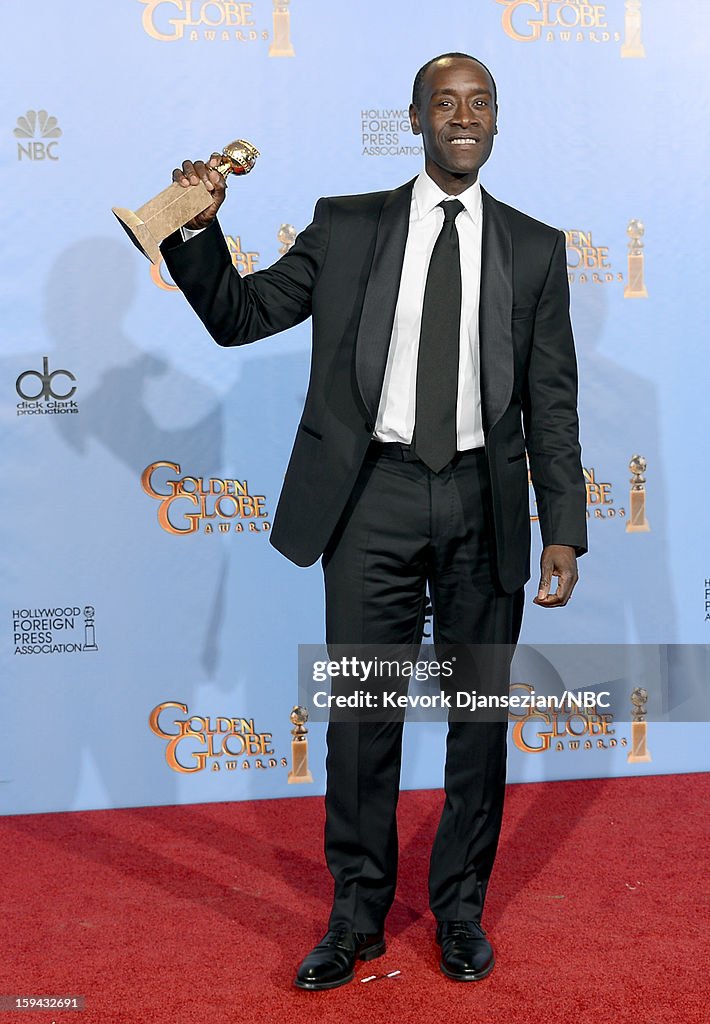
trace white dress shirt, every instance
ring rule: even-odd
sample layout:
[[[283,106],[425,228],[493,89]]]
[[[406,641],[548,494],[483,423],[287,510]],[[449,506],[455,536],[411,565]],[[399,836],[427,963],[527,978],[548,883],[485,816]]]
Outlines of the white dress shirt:
[[[482,199],[479,181],[455,197],[448,196],[423,170],[415,180],[410,209],[409,226],[395,315],[383,385],[373,437],[379,441],[411,443],[415,426],[417,361],[425,283],[432,251],[443,224],[443,212],[437,205],[444,200],[458,198],[465,208],[457,217],[455,222],[459,237],[462,285],[457,404],[457,450],[462,450],[484,446],[480,392],[479,333],[479,305],[482,235]],[[183,239],[187,240],[202,231],[182,228]]]
[[[465,205],[455,222],[459,237],[462,285],[457,410],[457,450],[484,446],[480,392],[479,333],[479,305],[482,237],[482,198],[478,181],[455,197],[447,196],[423,170],[415,181],[410,210],[409,228],[392,333],[383,385],[373,437],[379,441],[411,443],[415,425],[417,361],[425,283],[432,251],[443,224],[443,211],[437,207],[442,200],[457,198]]]

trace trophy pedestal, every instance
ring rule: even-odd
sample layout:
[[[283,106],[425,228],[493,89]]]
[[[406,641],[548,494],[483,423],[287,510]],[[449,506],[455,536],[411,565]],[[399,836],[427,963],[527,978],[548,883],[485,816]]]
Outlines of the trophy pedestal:
[[[313,778],[308,766],[308,750],[307,741],[299,737],[292,740],[292,761],[293,769],[288,772],[288,783],[313,783]]]
[[[268,57],[293,57],[295,53],[290,37],[290,13],[285,5],[274,10],[273,15],[273,39],[268,52]]]
[[[629,254],[628,259],[628,282],[624,291],[624,298],[648,298],[648,293],[644,281],[644,258],[643,254]]]
[[[647,749],[647,722],[631,722],[631,750],[627,756],[627,763],[633,763],[649,762],[653,759]]]
[[[211,195],[203,182],[186,188],[174,182],[152,199],[134,212],[128,209],[113,207],[113,212],[135,245],[154,264],[158,264],[161,258],[159,246],[162,241],[211,205],[212,201]]]
[[[645,503],[645,491],[636,491],[632,490],[630,494],[630,516],[626,525],[626,532],[650,532],[650,526],[646,518]]]

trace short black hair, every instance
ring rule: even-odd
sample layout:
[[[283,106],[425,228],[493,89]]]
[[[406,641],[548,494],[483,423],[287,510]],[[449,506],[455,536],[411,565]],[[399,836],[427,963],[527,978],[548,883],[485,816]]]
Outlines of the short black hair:
[[[493,103],[497,108],[497,89],[495,81],[492,74],[488,68],[483,62],[469,54],[458,52],[452,52],[441,54],[431,59],[420,68],[415,77],[413,85],[412,96],[412,103],[418,110],[420,106],[423,81],[429,67],[438,61],[447,58],[457,58],[470,60],[476,63],[485,70],[491,79],[493,94]]]

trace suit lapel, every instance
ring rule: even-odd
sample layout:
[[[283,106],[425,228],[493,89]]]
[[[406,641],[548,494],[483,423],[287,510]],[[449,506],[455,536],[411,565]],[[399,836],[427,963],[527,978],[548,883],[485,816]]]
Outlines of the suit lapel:
[[[484,432],[487,434],[507,408],[512,393],[513,377],[512,304],[513,300],[512,279],[512,242],[509,227],[497,201],[482,189],[483,207],[482,261],[479,312],[481,387]]]
[[[379,220],[372,264],[366,288],[356,342],[356,375],[361,396],[373,424],[376,419],[393,325],[408,231],[413,180],[390,192],[383,205]]]

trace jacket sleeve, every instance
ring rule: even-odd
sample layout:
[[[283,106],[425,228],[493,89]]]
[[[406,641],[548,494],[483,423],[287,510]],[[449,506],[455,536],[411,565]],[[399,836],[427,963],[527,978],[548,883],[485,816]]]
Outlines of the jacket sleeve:
[[[543,545],[560,544],[572,546],[580,556],[587,551],[586,508],[586,488],[582,471],[577,408],[577,366],[569,310],[569,287],[566,267],[564,234],[560,232],[553,250],[536,311],[531,352],[523,405],[524,425],[531,476],[536,498]]]
[[[283,331],[305,320],[311,314],[311,294],[324,260],[329,238],[329,209],[327,200],[321,198],[316,205],[312,223],[300,233],[291,249],[272,266],[241,278],[234,266],[225,240],[217,220],[203,231],[184,242],[177,233],[164,241],[161,250],[170,274],[215,341],[222,346],[242,345]]]

